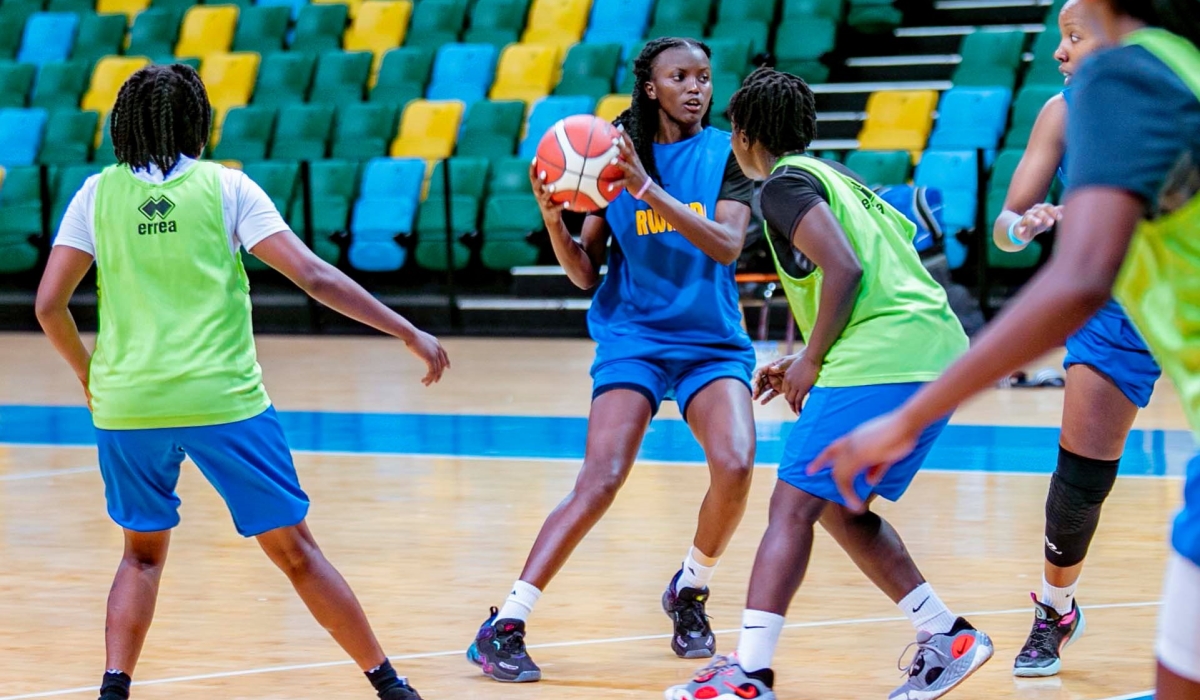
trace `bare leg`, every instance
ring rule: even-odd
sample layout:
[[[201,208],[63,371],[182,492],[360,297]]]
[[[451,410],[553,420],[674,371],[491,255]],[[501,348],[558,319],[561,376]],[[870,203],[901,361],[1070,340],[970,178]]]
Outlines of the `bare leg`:
[[[1160,663],[1158,666],[1156,700],[1195,700],[1200,697],[1200,684],[1177,675],[1166,668]]]
[[[736,379],[721,379],[710,384],[694,397],[688,407],[688,422],[705,452],[710,471],[710,487],[701,506],[694,543],[697,550],[710,557],[717,558],[722,555],[740,523],[745,511],[753,474],[756,440],[752,403],[748,389]]]
[[[747,609],[768,612],[784,616],[807,571],[814,537],[813,527],[829,504],[824,500],[800,490],[782,481],[777,481],[770,505],[768,528],[758,550],[751,578],[747,602]]]
[[[899,603],[907,595],[925,582],[899,535],[887,521],[871,511],[856,514],[835,503],[830,503],[821,517],[821,524],[869,579],[895,603]]]
[[[147,533],[125,530],[125,543],[124,552],[108,598],[106,629],[106,669],[115,669],[132,676],[154,616],[161,576],[168,552],[170,537],[170,530]]]
[[[353,659],[364,672],[383,664],[386,658],[355,595],[345,580],[323,555],[305,522],[294,526],[275,529],[258,536],[257,540],[264,551],[289,579],[299,595],[315,618]]]

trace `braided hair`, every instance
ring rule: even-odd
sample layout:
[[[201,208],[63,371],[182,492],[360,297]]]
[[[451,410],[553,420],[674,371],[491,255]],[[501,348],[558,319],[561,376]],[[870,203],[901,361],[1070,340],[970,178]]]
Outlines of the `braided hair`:
[[[147,66],[134,73],[120,89],[111,117],[111,133],[116,157],[119,162],[135,169],[147,169],[151,163],[156,165],[164,175],[170,173],[177,164],[181,155],[197,158],[202,154],[210,132],[212,111],[205,87],[196,71],[186,64]]]
[[[734,128],[743,133],[751,143],[760,143],[769,153],[779,156],[790,153],[803,153],[817,136],[815,96],[808,85],[799,77],[763,66],[751,73],[730,99],[729,115]]]
[[[655,180],[660,180],[654,156],[653,145],[659,122],[659,101],[648,96],[645,85],[653,81],[653,70],[657,57],[665,51],[676,48],[698,48],[711,59],[711,49],[703,42],[688,38],[664,37],[648,42],[633,63],[635,81],[631,107],[620,114],[614,122],[617,126],[623,126],[633,143],[636,151],[648,175]],[[702,125],[706,127],[710,124],[711,103],[702,120]]]

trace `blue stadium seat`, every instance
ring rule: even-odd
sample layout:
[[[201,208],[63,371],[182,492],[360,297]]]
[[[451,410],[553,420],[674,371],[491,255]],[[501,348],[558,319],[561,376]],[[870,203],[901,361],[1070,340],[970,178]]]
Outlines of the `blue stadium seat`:
[[[530,114],[525,137],[520,146],[519,154],[522,158],[531,159],[536,155],[537,145],[543,135],[558,121],[566,117],[578,114],[591,114],[594,106],[593,100],[585,96],[572,96],[570,97],[549,97],[537,102]]]
[[[427,163],[422,159],[404,159],[378,158],[369,161],[364,170],[360,197],[354,206],[350,229],[349,261],[352,266],[363,271],[396,271],[404,265],[407,255],[405,249],[396,241],[396,237],[411,234],[419,204]]]
[[[469,107],[475,102],[485,98],[493,82],[497,58],[497,48],[489,44],[445,44],[437,53],[426,97],[431,100],[460,100]]]
[[[257,4],[260,6],[281,6],[290,8],[293,22],[297,19],[302,8],[309,4],[308,0],[258,0]]]
[[[976,153],[972,151],[931,151],[924,152],[916,171],[914,181],[916,185],[938,189],[942,192],[944,200],[943,218],[949,233],[972,229],[975,225],[977,202],[977,176]]]
[[[80,17],[73,13],[46,13],[40,12],[32,15],[26,23],[20,50],[17,56],[18,62],[40,66],[52,62],[68,61],[73,48]]]
[[[0,109],[0,166],[9,167],[35,164],[40,151],[47,115],[45,109]]]
[[[648,29],[651,14],[654,4],[653,0],[605,0],[594,3],[584,41],[590,43],[606,43],[621,44],[626,47],[626,53],[634,45],[640,42]]]
[[[1009,105],[1012,98],[1011,91],[1005,88],[981,88],[961,87],[951,89],[942,95],[938,110],[938,120],[930,137],[929,148],[943,150],[983,149],[989,153],[987,160],[991,161],[1007,127]]]

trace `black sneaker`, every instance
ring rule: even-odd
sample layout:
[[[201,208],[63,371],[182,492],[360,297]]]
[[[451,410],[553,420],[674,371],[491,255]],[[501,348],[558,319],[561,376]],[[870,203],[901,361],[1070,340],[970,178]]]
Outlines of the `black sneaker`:
[[[676,593],[676,585],[682,574],[682,570],[673,577],[662,598],[663,609],[674,622],[674,633],[671,646],[673,651],[681,658],[711,658],[715,652],[715,639],[706,614],[705,606],[710,590],[706,587],[702,589],[684,588]]]
[[[541,671],[528,655],[524,641],[525,625],[523,621],[512,619],[497,620],[498,609],[493,607],[489,618],[481,627],[475,640],[468,649],[466,655],[468,660],[482,669],[483,673],[496,681],[514,683],[534,682],[541,680]]]
[[[1045,677],[1057,675],[1061,668],[1061,652],[1080,637],[1086,629],[1084,617],[1076,602],[1072,600],[1072,610],[1066,615],[1059,614],[1053,607],[1040,602],[1035,594],[1031,594],[1035,604],[1035,620],[1027,641],[1015,661],[1013,675],[1019,677]]]
[[[388,690],[380,696],[380,700],[422,700],[418,692],[413,688],[407,684],[407,681],[402,679],[399,685]]]

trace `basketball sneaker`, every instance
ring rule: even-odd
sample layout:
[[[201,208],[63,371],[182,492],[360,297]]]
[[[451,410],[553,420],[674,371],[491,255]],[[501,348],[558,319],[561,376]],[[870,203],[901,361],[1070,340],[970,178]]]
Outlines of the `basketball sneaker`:
[[[406,680],[401,679],[400,685],[391,688],[380,695],[380,700],[422,700],[420,695],[415,689],[408,685]]]
[[[889,695],[889,700],[931,700],[942,697],[961,683],[991,658],[994,652],[993,644],[988,636],[972,627],[964,618],[958,618],[949,633],[932,635],[927,632],[918,632],[917,639],[909,648],[915,645],[917,649],[912,661],[906,666],[899,667],[908,674],[905,683]]]
[[[665,700],[776,700],[772,688],[774,677],[772,669],[765,669],[748,674],[739,666],[736,655],[731,657],[717,656],[712,663],[700,670],[689,684],[672,687],[665,692]]]
[[[541,679],[541,671],[528,655],[525,643],[525,622],[513,619],[496,620],[499,610],[493,607],[489,618],[481,627],[475,640],[466,652],[467,660],[481,668],[484,674],[497,681],[512,683],[534,682]]]
[[[676,591],[677,584],[682,574],[682,569],[672,579],[662,598],[663,609],[674,623],[674,633],[671,645],[674,652],[681,658],[707,658],[714,656],[715,638],[708,620],[705,605],[709,595],[709,589],[684,588]]]
[[[1065,615],[1058,613],[1056,609],[1039,601],[1036,594],[1031,593],[1035,606],[1035,620],[1027,641],[1015,661],[1013,675],[1019,677],[1046,677],[1058,674],[1061,668],[1061,653],[1082,635],[1086,628],[1084,617],[1076,602],[1072,600],[1072,610]]]

